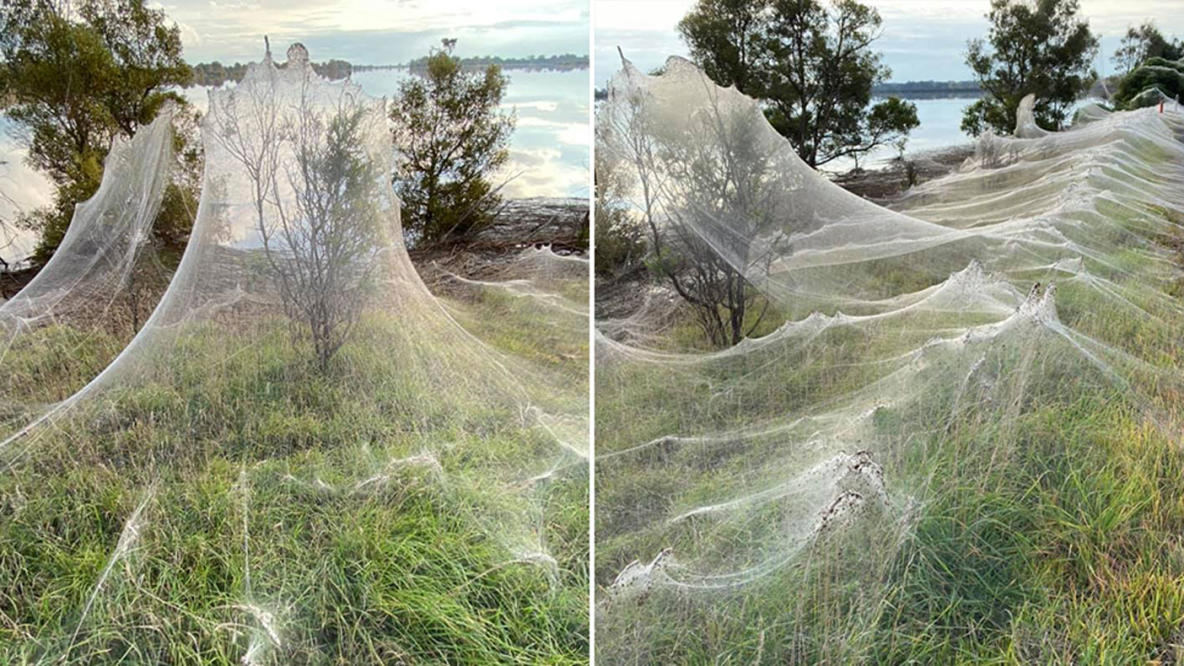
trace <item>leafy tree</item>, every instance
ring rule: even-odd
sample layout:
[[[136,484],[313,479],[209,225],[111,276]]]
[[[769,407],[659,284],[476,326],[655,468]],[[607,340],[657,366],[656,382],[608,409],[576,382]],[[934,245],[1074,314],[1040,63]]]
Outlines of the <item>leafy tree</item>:
[[[352,65],[347,61],[332,59],[324,63],[312,63],[312,67],[317,74],[330,80],[338,80],[348,78],[352,72]]]
[[[1152,21],[1148,21],[1136,28],[1131,26],[1111,59],[1121,73],[1128,74],[1149,58],[1155,57],[1177,61],[1184,58],[1184,42],[1175,39],[1170,42],[1161,34]]]
[[[597,169],[611,171],[617,180],[604,182],[638,192],[634,213],[646,230],[647,271],[663,278],[690,307],[710,343],[716,347],[739,343],[759,326],[770,306],[749,283],[748,274],[765,274],[776,253],[787,251],[777,227],[786,218],[778,204],[791,176],[786,175],[767,141],[767,128],[752,122],[753,115],[714,103],[687,123],[669,123],[641,93],[628,97],[611,98],[597,118]],[[750,240],[759,236],[773,238],[767,251],[758,250]]]
[[[759,82],[758,61],[765,57],[765,44],[769,27],[770,0],[699,0],[693,10],[682,18],[677,27],[680,34],[689,47],[692,58],[712,80],[723,86],[735,86],[739,91],[757,98],[764,92]]]
[[[490,180],[491,174],[507,162],[507,144],[515,123],[514,114],[498,111],[508,80],[497,65],[490,65],[480,72],[465,71],[460,58],[453,55],[455,40],[445,39],[441,49],[433,50],[422,73],[401,82],[390,116],[395,121],[394,140],[401,160],[394,185],[403,203],[404,225],[411,238],[433,243],[471,233],[490,221],[499,202],[498,189]]]
[[[1010,133],[1014,128],[1018,104],[1028,94],[1036,94],[1035,120],[1042,128],[1053,130],[1061,128],[1074,102],[1087,92],[1097,76],[1091,65],[1100,43],[1084,20],[1078,18],[1078,0],[993,0],[987,17],[992,25],[987,40],[977,39],[969,41],[966,61],[986,95],[965,109],[961,128],[974,137],[989,129],[999,133]]]
[[[834,0],[824,5],[820,0],[759,0],[753,3],[736,0],[701,0],[678,25],[695,61],[720,85],[734,85],[742,92],[761,101],[772,125],[788,139],[805,162],[815,167],[845,156],[857,157],[881,145],[893,144],[918,125],[914,104],[897,99],[871,104],[873,87],[885,81],[891,73],[871,47],[882,22],[877,11],[854,0]]]
[[[45,173],[58,186],[53,205],[22,217],[21,225],[42,233],[34,260],[47,261],[65,233],[76,204],[92,196],[101,181],[103,162],[115,136],[129,137],[150,121],[169,99],[183,106],[184,100],[169,88],[187,83],[192,73],[182,59],[179,29],[167,25],[164,12],[148,8],[143,0],[80,0],[69,14],[46,0],[11,0],[0,7],[0,79],[6,92],[5,113],[29,132],[29,165]],[[167,220],[168,227],[188,227],[188,220]],[[163,209],[176,212],[176,205]]]
[[[166,25],[167,18],[163,11],[148,8],[143,0],[92,0],[78,4],[78,12],[84,23],[95,31],[112,57],[117,79],[109,89],[102,91],[112,118],[122,133],[130,137],[141,125],[149,123],[166,101],[184,101],[182,97],[168,90],[169,86],[186,85],[192,76],[192,69],[183,61],[179,27]]]

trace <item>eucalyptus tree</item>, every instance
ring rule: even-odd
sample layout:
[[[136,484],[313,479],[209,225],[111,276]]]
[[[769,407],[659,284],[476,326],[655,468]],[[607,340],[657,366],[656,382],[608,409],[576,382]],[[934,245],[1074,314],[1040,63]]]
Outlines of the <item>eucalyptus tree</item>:
[[[1097,76],[1091,65],[1099,47],[1099,40],[1089,29],[1088,22],[1080,17],[1078,0],[993,0],[987,16],[991,25],[987,38],[970,40],[966,60],[985,95],[965,109],[961,126],[962,130],[976,137],[986,130],[1009,134],[1015,126],[1016,112],[1022,99],[1029,94],[1036,94],[1035,121],[1045,129],[1060,129],[1076,100],[1087,93]]]
[[[752,3],[738,0],[700,0],[678,25],[696,63],[719,85],[733,85],[742,92],[760,101],[771,124],[786,137],[806,164],[816,167],[843,157],[858,157],[880,146],[894,144],[919,125],[914,104],[893,97],[873,104],[872,88],[888,79],[891,73],[871,44],[879,37],[882,20],[877,10],[854,0],[758,0]]]

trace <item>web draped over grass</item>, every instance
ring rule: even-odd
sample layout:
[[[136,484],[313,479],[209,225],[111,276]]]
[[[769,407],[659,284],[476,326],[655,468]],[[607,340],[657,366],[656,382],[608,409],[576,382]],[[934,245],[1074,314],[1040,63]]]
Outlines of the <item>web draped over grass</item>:
[[[741,273],[773,306],[782,323],[765,335],[713,352],[682,347],[668,299],[654,298],[633,315],[597,325],[597,655],[608,663],[941,663],[1016,659],[1044,663],[1102,655],[1118,661],[1162,657],[1184,630],[1183,459],[1181,250],[1184,246],[1184,118],[1177,111],[1092,112],[1065,133],[1034,132],[1030,101],[1021,107],[1017,137],[984,136],[974,157],[952,174],[913,188],[885,209],[840,189],[803,164],[750,98],[714,84],[686,60],[671,58],[660,76],[646,76],[627,63],[612,81],[602,115],[604,158],[628,171],[636,186],[629,204],[639,218],[688,230]]]
[[[348,81],[331,83],[313,73],[304,48],[296,45],[285,63],[257,62],[237,86],[213,90],[202,130],[206,163],[200,205],[189,246],[162,300],[134,340],[94,380],[0,443],[0,661],[63,663],[579,663],[587,661],[588,496],[587,261],[530,248],[490,280],[464,280],[439,299],[422,283],[403,246],[398,203],[389,182],[393,157],[384,104]]]
[[[149,315],[172,272],[156,253],[149,236],[174,164],[171,122],[175,111],[170,105],[129,141],[117,136],[107,158],[100,188],[91,198],[77,206],[70,225],[50,261],[17,294],[0,304],[0,357],[4,370],[0,377],[0,438],[5,438],[43,414],[55,403],[72,395],[110,363]]]

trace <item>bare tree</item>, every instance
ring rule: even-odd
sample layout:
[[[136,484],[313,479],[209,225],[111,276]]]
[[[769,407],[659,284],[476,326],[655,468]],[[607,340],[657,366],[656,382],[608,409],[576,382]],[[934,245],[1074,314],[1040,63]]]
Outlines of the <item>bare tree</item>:
[[[256,228],[288,317],[299,323],[312,342],[317,363],[323,371],[354,329],[373,285],[382,245],[380,241],[384,212],[383,203],[389,201],[379,189],[387,179],[364,147],[375,117],[381,119],[381,112],[343,93],[334,109],[324,113],[325,102],[313,101],[308,78],[297,101],[275,99],[274,91],[247,85],[252,99],[225,114],[224,146],[244,165],[255,195]],[[250,131],[243,131],[237,111],[248,114]],[[292,157],[284,157],[289,147]]]
[[[656,123],[644,110],[643,92],[632,99],[609,99],[613,112],[603,114],[605,126],[600,129],[606,141],[614,141],[614,157],[627,163],[637,180],[641,215],[648,229],[652,255],[651,268],[664,275],[681,298],[694,307],[697,322],[714,345],[736,344],[756,330],[767,312],[768,302],[764,300],[755,318],[748,322],[750,309],[759,299],[747,276],[764,273],[778,252],[787,251],[782,234],[775,230],[776,189],[768,186],[769,155],[759,147],[764,138],[758,134],[768,127],[714,105],[692,125]]]

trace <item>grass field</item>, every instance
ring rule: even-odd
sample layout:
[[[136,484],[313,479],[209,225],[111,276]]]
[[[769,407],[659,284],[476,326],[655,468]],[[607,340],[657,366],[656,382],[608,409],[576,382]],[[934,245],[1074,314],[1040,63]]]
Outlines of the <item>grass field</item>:
[[[317,371],[302,343],[294,343],[286,322],[268,317],[236,324],[230,332],[217,322],[194,323],[151,347],[154,360],[116,378],[60,416],[2,450],[6,469],[0,481],[0,663],[284,663],[336,664],[521,663],[587,663],[588,488],[583,464],[570,457],[550,478],[528,485],[512,480],[540,460],[558,456],[547,432],[496,402],[472,404],[480,388],[459,387],[455,396],[431,389],[429,370],[449,371],[396,351],[408,328],[395,317],[369,315],[326,372]],[[501,321],[502,333],[478,329],[477,335],[540,375],[560,376],[586,364],[587,340],[561,335],[526,341],[509,334],[515,309],[493,294],[449,305],[472,321]],[[36,355],[39,346],[30,338],[21,354]],[[47,327],[42,336],[70,335],[68,331]]]
[[[1119,205],[1102,197],[1093,211],[1063,225],[1074,240],[1104,252],[1078,276],[1038,267],[1045,259],[1033,252],[1032,269],[1006,273],[1017,294],[1044,295],[1055,282],[1055,321],[1017,316],[1009,327],[990,329],[998,314],[908,308],[865,319],[833,320],[815,330],[800,323],[813,308],[832,316],[839,307],[793,302],[739,350],[707,350],[689,312],[671,326],[657,347],[691,353],[662,356],[605,346],[597,352],[597,655],[605,663],[1135,664],[1180,662],[1184,655],[1184,441],[1179,268],[1162,263],[1179,245],[1179,214],[1168,207]],[[939,282],[990,246],[965,243],[922,254],[840,267],[805,284],[836,284],[872,300],[914,292]],[[844,529],[827,529],[805,471],[839,447],[847,456],[865,448],[882,471],[886,501],[857,510]],[[633,563],[660,563],[643,589],[613,587],[614,580]],[[1167,173],[1169,155],[1154,152],[1140,156]],[[875,314],[870,300],[865,311],[844,304],[846,314]]]

